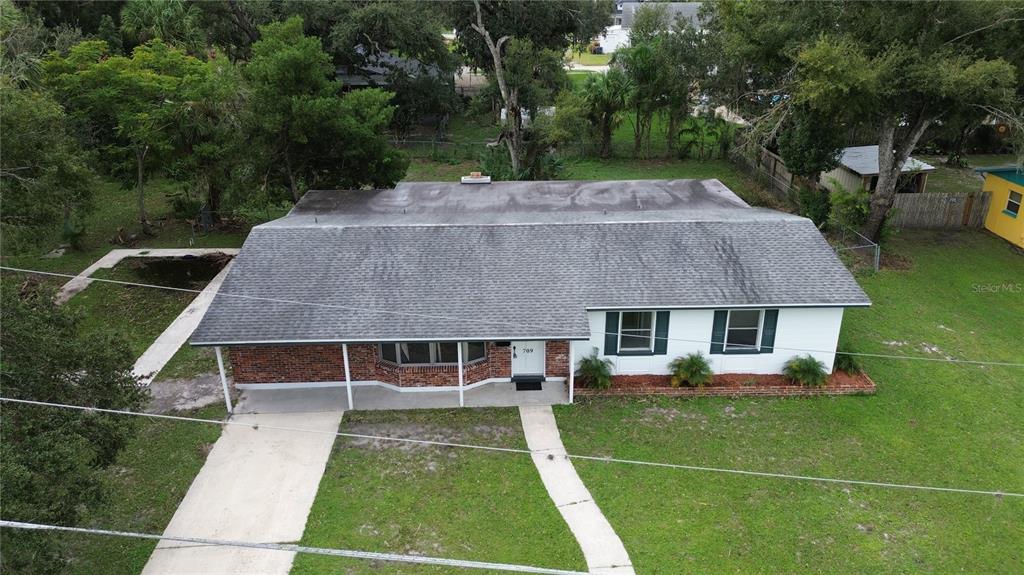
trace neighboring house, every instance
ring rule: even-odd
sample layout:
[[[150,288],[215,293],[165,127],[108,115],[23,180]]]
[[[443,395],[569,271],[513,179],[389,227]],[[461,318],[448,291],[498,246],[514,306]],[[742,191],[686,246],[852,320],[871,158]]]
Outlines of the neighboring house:
[[[421,76],[428,76],[439,79],[443,77],[441,70],[437,65],[426,65],[415,59],[398,56],[385,52],[366,55],[361,65],[341,65],[336,68],[336,78],[341,81],[344,89],[355,89],[369,87],[387,87],[391,81],[390,77],[394,72],[403,73],[411,78],[417,78]]]
[[[604,181],[502,182],[490,184],[402,183],[390,190],[309,191],[286,217],[254,227],[211,306],[192,337],[192,345],[227,347],[236,387],[381,386],[400,391],[451,391],[511,380],[526,387],[542,380],[569,381],[577,360],[594,352],[613,361],[615,378],[665,376],[670,360],[694,351],[707,355],[717,373],[776,374],[789,358],[809,351],[831,371],[845,308],[869,306],[869,300],[809,218],[749,206],[717,180],[654,180],[646,181]]]
[[[1007,167],[998,167],[978,168],[974,170],[985,175],[983,191],[991,193],[991,200],[985,222],[985,227],[1018,247],[1024,248],[1024,212],[1021,207],[1024,202],[1024,170],[1016,165]]]
[[[629,34],[638,10],[643,6],[645,2],[617,2],[612,17],[612,25],[607,27],[598,41],[604,53],[612,53],[629,45]],[[699,17],[702,2],[665,2],[658,5],[664,6],[667,11],[670,23],[674,24],[677,18],[682,18],[689,21],[697,30],[702,29],[702,23]]]
[[[839,166],[828,172],[824,172],[820,175],[819,182],[826,189],[834,191],[840,186],[849,192],[862,188],[870,192],[876,188],[879,173],[878,154],[878,145],[860,146],[845,148],[842,152]],[[901,170],[901,175],[904,183],[897,191],[901,193],[918,193],[925,192],[928,174],[937,168],[909,156]]]

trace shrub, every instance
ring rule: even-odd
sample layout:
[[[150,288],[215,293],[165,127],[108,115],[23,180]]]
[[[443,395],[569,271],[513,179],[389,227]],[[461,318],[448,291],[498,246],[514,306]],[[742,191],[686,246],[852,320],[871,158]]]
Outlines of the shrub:
[[[858,229],[865,223],[870,212],[870,194],[862,188],[852,191],[848,191],[836,182],[832,181],[835,188],[831,193],[831,204],[829,214],[829,226],[833,229],[839,229],[843,227]]]
[[[204,203],[200,199],[192,197],[186,190],[182,192],[175,192],[167,194],[175,218],[183,220],[186,219],[197,219]]]
[[[821,386],[825,384],[828,377],[823,363],[809,354],[802,356],[795,356],[786,362],[783,369],[783,374],[792,380],[806,386]]]
[[[843,371],[849,374],[857,374],[862,372],[862,367],[857,356],[841,352],[848,351],[846,347],[840,344],[834,363],[835,369]]]
[[[826,192],[820,191],[807,187],[800,187],[798,194],[799,214],[810,219],[820,228],[824,226],[828,221],[831,207],[830,195]]]
[[[695,352],[677,358],[670,362],[669,367],[672,373],[671,383],[673,387],[678,387],[685,382],[687,385],[695,387],[702,387],[706,384],[711,382],[713,375],[709,361],[699,352]]]
[[[612,383],[611,379],[613,363],[608,359],[599,357],[597,348],[594,348],[592,354],[580,359],[576,373],[578,377],[584,385],[597,389],[608,389]]]

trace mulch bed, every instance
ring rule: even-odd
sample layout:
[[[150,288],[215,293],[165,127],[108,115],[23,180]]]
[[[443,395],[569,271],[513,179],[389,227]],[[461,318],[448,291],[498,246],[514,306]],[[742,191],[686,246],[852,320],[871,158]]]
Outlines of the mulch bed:
[[[669,376],[616,376],[612,387],[606,390],[600,390],[582,387],[575,389],[575,395],[599,396],[656,395],[694,397],[707,396],[810,396],[833,395],[866,395],[875,393],[875,384],[866,373],[852,374],[836,371],[829,378],[827,383],[820,387],[807,387],[793,382],[782,375],[740,374],[715,374],[713,382],[701,388],[691,387],[671,387]]]

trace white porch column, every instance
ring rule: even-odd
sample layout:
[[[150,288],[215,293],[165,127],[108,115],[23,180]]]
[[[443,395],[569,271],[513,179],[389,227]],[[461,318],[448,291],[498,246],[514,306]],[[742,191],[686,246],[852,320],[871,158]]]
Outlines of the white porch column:
[[[569,386],[568,394],[569,402],[571,405],[574,401],[574,381],[575,371],[574,348],[574,340],[569,340],[568,349],[569,361],[568,388]]]
[[[464,406],[464,383],[463,360],[462,342],[457,342],[458,373],[459,403],[460,408]]]
[[[215,346],[215,353],[225,401],[227,411],[230,415],[233,410],[230,399],[230,395],[224,365],[221,348],[220,346]]]
[[[347,344],[342,345],[344,367],[348,405],[349,410],[353,409],[353,400],[351,384],[351,380],[349,358]]]

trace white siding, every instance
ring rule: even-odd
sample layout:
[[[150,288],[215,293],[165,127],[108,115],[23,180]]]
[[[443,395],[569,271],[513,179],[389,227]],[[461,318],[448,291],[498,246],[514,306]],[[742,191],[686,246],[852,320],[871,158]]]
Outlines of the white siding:
[[[824,363],[831,373],[843,315],[843,308],[780,308],[778,316],[774,353],[709,355],[713,323],[714,309],[671,310],[670,314],[667,355],[646,356],[604,356],[605,311],[588,312],[591,332],[590,342],[577,342],[574,346],[574,363],[597,348],[599,354],[610,359],[615,365],[614,373],[622,375],[649,374],[668,374],[668,363],[675,358],[693,352],[700,351],[711,360],[713,370],[717,373],[742,373],[765,374],[780,373],[785,362],[793,356],[807,353],[799,350],[823,350],[810,353]]]
[[[822,173],[819,179],[822,186],[830,191],[836,191],[836,183],[842,186],[847,192],[853,192],[863,187],[863,181],[861,176],[851,171],[843,166],[840,166],[830,171]]]

